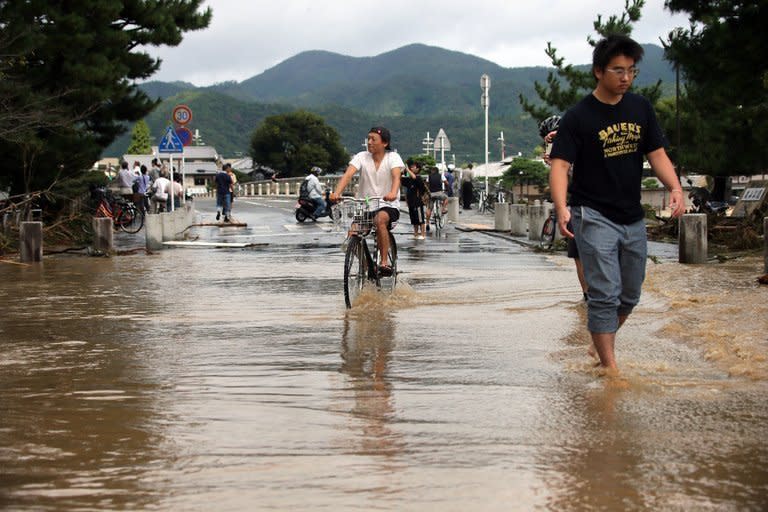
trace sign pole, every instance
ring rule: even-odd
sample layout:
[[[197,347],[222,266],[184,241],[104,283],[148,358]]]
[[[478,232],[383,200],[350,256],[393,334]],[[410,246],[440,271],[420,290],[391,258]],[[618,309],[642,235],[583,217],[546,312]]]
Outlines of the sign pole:
[[[170,212],[174,212],[173,189],[173,180],[174,176],[173,165],[173,153],[170,153],[169,156],[170,178],[171,183],[170,188],[171,191],[169,196],[171,201],[170,204]]]

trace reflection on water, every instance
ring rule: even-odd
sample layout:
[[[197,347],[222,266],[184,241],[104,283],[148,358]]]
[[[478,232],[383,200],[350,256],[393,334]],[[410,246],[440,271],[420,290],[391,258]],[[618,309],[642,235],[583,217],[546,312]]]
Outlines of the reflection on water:
[[[363,308],[345,314],[341,342],[341,372],[349,378],[349,386],[355,396],[350,418],[357,442],[350,449],[353,454],[383,456],[387,462],[387,467],[392,468],[397,456],[404,448],[402,437],[391,425],[395,418],[394,399],[391,384],[388,380],[388,366],[396,337],[395,324],[390,314],[384,308],[370,309]]]
[[[600,377],[586,353],[589,341],[577,283],[570,260],[546,257],[480,235],[450,233],[439,240],[399,245],[400,286],[392,295],[366,289],[350,312],[344,306],[341,281],[343,254],[331,243],[309,250],[285,236],[258,250],[172,250],[157,255],[106,259],[60,258],[38,267],[0,266],[0,436],[0,507],[16,510],[149,509],[174,510],[593,510],[765,510],[768,493],[768,409],[765,370],[765,303],[746,262],[688,268],[673,264],[651,266],[644,300],[617,338],[617,353],[623,371],[617,380]]]

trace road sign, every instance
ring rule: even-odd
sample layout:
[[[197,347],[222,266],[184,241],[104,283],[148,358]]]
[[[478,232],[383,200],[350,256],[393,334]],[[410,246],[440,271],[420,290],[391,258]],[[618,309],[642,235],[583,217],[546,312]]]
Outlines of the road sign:
[[[187,128],[183,126],[176,128],[175,132],[185,147],[190,145],[193,136],[191,131]]]
[[[436,136],[434,140],[434,149],[437,151],[451,151],[451,144],[444,130],[441,128]]]
[[[172,116],[174,121],[178,124],[182,126],[189,123],[192,119],[192,111],[188,106],[184,105],[177,105],[173,110]]]
[[[178,135],[174,132],[173,127],[169,126],[166,131],[166,132],[160,141],[158,147],[158,151],[161,153],[183,153],[183,144]]]

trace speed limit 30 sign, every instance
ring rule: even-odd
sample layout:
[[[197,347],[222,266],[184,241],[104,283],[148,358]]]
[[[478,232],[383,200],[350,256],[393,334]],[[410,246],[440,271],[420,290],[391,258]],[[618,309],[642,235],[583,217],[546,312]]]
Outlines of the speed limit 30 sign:
[[[192,120],[192,111],[188,106],[184,105],[177,105],[173,110],[172,116],[174,122],[182,126],[188,123]]]

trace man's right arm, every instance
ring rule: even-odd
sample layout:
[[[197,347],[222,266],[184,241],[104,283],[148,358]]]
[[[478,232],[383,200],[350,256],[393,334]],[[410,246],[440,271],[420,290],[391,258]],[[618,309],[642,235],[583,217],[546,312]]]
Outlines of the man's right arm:
[[[342,195],[344,190],[350,182],[353,175],[357,172],[357,168],[350,164],[347,168],[344,174],[339,181],[334,192],[330,194],[330,200],[335,202],[339,200]]]
[[[568,237],[574,237],[573,233],[568,230],[567,226],[570,220],[571,215],[566,203],[568,183],[568,172],[570,168],[570,163],[564,160],[557,158],[551,159],[551,168],[549,181],[551,194],[555,209],[557,221],[562,235]]]

